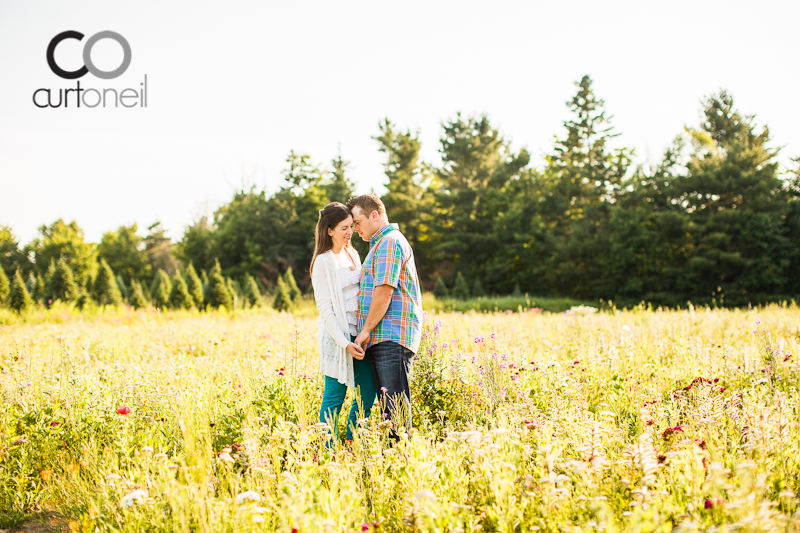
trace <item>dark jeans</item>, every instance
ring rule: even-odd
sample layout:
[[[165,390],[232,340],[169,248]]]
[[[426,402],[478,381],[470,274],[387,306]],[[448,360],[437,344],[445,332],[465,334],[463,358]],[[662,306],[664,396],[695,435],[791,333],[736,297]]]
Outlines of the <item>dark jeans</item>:
[[[367,348],[366,353],[372,365],[375,386],[378,391],[378,399],[383,407],[383,418],[389,420],[393,419],[402,424],[409,432],[412,426],[411,417],[411,399],[409,383],[409,375],[415,354],[403,346],[393,341],[384,341]],[[392,436],[397,441],[397,436],[393,429]]]

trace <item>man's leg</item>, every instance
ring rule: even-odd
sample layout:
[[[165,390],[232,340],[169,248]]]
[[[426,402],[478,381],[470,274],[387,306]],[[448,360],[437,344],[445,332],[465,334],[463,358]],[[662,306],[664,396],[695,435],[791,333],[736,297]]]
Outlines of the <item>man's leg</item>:
[[[408,349],[393,341],[385,341],[368,348],[367,353],[373,367],[373,373],[375,377],[375,385],[379,388],[378,397],[384,407],[383,414],[386,419],[393,417],[400,418],[407,431],[411,430],[411,400],[409,382],[409,376],[414,354]]]

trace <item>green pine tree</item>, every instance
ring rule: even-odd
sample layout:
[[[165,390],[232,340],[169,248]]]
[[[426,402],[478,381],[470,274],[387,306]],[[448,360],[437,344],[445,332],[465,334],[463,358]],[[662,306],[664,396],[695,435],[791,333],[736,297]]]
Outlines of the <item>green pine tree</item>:
[[[34,295],[37,289],[37,282],[36,277],[32,271],[31,271],[26,282],[26,289],[31,297],[35,299]]]
[[[497,223],[510,208],[516,197],[509,193],[531,159],[525,148],[515,153],[510,144],[490,122],[487,116],[465,118],[458,114],[456,118],[443,124],[443,132],[440,139],[442,164],[435,172],[436,184],[431,190],[434,200],[432,227],[436,228],[431,237],[435,247],[436,260],[448,262],[455,271],[466,271],[472,274],[490,270],[498,252],[498,244],[504,241],[506,231]]]
[[[5,301],[9,294],[10,290],[10,285],[8,277],[6,275],[4,270],[0,267],[0,308],[4,305]]]
[[[41,275],[37,275],[34,289],[31,293],[35,302],[42,303],[46,293],[47,286],[44,279]]]
[[[56,266],[55,260],[51,259],[48,267],[45,273],[41,290],[41,301],[45,304],[49,306],[55,298],[53,296],[51,289],[52,285],[52,281],[55,276]]]
[[[347,174],[350,163],[342,158],[341,153],[341,148],[339,148],[339,153],[332,161],[333,170],[331,172],[330,181],[324,186],[330,202],[339,201],[337,202],[345,203],[353,196],[354,186]]]
[[[172,280],[172,289],[169,298],[170,307],[176,309],[190,309],[194,304],[193,299],[189,292],[188,287],[180,271],[177,271]]]
[[[448,297],[448,290],[446,285],[443,279],[439,276],[438,276],[435,283],[434,290],[434,294],[437,299],[442,299]]]
[[[261,300],[261,294],[257,284],[254,278],[250,274],[246,274],[245,277],[244,284],[245,294],[248,302],[251,307],[256,307],[260,306]]]
[[[101,259],[97,275],[92,286],[92,296],[99,305],[120,305],[122,302],[122,297],[113,272],[105,260]]]
[[[205,305],[209,305],[213,308],[223,307],[227,310],[233,310],[233,299],[227,287],[227,285],[221,273],[221,268],[218,260],[215,260],[215,264],[208,276],[208,287],[205,293]]]
[[[290,266],[284,274],[283,279],[288,289],[290,298],[293,302],[297,300],[301,295],[301,293],[294,278],[292,269]]]
[[[453,295],[456,299],[463,300],[469,299],[469,290],[466,282],[460,271],[457,275],[453,291]]]
[[[154,281],[151,287],[151,296],[153,307],[160,309],[166,309],[169,303],[169,299],[172,288],[172,285],[168,275],[163,269],[159,269],[157,273]]]
[[[149,304],[139,281],[135,279],[131,281],[131,289],[130,304],[136,309],[148,308]]]
[[[116,275],[116,283],[121,295],[123,300],[127,300],[130,295],[130,289],[121,275]]]
[[[292,301],[290,295],[290,291],[283,278],[278,277],[275,298],[272,306],[278,311],[289,311],[292,305]]]
[[[33,306],[33,302],[28,292],[19,270],[16,270],[8,299],[8,307],[18,312],[22,312]]]
[[[236,283],[230,278],[225,278],[226,284],[228,291],[231,296],[232,300],[232,309],[236,308],[238,301],[238,297],[239,291]]]
[[[87,272],[78,280],[76,276],[76,280],[80,290],[90,296],[94,293],[93,288],[94,283],[97,272]]]
[[[93,301],[88,291],[84,287],[79,287],[79,293],[78,297],[75,302],[76,307],[81,310],[83,310]]]
[[[63,302],[75,302],[81,296],[81,289],[75,281],[72,270],[66,260],[62,258],[56,262],[52,273],[49,277],[48,295],[53,301],[60,300]]]
[[[476,279],[473,287],[472,294],[473,297],[477,298],[486,296],[486,294],[480,279]]]
[[[520,289],[519,282],[515,283],[514,288],[512,293],[512,297],[519,298],[523,296],[523,295]]]
[[[402,132],[387,118],[379,124],[380,135],[372,138],[379,142],[379,151],[386,155],[384,167],[387,178],[386,193],[381,197],[391,221],[398,224],[413,250],[417,267],[426,263],[431,254],[430,230],[425,229],[430,226],[430,219],[432,196],[427,193],[428,176],[422,170],[419,159],[421,144],[418,134],[413,134],[409,131]]]
[[[203,284],[196,271],[191,261],[186,269],[186,279],[187,287],[192,298],[198,308],[202,308],[203,304]]]
[[[204,293],[207,291],[209,282],[208,274],[206,270],[205,269],[201,269],[200,273],[200,277],[202,284],[202,289]]]

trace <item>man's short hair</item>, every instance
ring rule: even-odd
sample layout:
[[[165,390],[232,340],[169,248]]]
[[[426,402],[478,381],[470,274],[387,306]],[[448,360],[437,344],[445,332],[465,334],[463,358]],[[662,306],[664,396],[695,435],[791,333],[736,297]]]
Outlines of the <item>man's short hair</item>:
[[[373,211],[377,211],[380,217],[385,218],[386,216],[385,206],[379,197],[374,194],[367,194],[351,198],[347,203],[347,207],[352,211],[353,207],[358,207],[366,217],[369,217]]]

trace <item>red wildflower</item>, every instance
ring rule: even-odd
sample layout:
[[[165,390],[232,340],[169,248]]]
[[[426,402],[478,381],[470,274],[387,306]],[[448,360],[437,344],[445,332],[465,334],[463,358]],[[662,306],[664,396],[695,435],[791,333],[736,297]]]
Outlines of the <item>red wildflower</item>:
[[[126,415],[130,413],[131,411],[130,407],[124,406],[122,407],[118,407],[116,411],[118,414],[122,415]]]
[[[682,434],[683,430],[683,426],[679,425],[678,426],[667,428],[661,432],[662,439],[666,439],[672,436],[676,433],[681,432]]]

